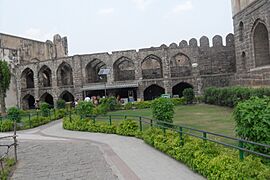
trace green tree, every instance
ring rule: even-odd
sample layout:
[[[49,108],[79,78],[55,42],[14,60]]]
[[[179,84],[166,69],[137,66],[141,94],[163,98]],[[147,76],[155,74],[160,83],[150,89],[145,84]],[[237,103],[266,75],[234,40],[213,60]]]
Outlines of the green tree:
[[[1,113],[6,113],[6,106],[5,101],[6,93],[8,89],[10,84],[11,74],[8,63],[6,61],[2,60],[0,60],[0,99]]]

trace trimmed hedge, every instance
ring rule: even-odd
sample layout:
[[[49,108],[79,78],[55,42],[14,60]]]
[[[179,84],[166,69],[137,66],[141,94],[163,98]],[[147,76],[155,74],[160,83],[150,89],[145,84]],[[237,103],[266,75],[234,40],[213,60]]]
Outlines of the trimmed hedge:
[[[98,122],[94,123],[94,121],[87,119],[81,120],[77,117],[70,122],[68,118],[64,118],[63,125],[64,129],[95,132],[114,133],[119,134],[123,132],[131,132],[137,137],[143,139],[146,143],[163,152],[175,159],[186,164],[192,169],[209,179],[229,179],[227,180],[236,179],[270,179],[270,166],[263,164],[261,159],[250,155],[248,156],[242,161],[238,158],[238,151],[232,150],[216,144],[198,139],[185,136],[184,139],[183,146],[180,140],[179,134],[168,130],[164,134],[163,130],[156,128],[150,128],[142,132],[139,132],[135,122],[130,120],[124,120],[121,124],[121,132],[116,130],[120,127],[114,125],[110,126],[107,122]],[[112,131],[108,131],[109,128]]]
[[[204,92],[204,102],[208,104],[212,104],[216,105],[232,107],[236,106],[238,102],[239,102],[250,99],[253,96],[259,97],[261,98],[265,96],[270,96],[270,88],[262,88],[254,89],[256,88],[238,87],[232,87],[220,88],[210,87],[212,88],[207,88]]]

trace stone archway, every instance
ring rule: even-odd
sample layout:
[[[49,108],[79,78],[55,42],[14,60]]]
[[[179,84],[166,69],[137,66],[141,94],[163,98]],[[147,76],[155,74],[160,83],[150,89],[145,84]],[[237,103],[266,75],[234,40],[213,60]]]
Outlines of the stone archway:
[[[64,62],[58,67],[57,72],[57,82],[58,86],[74,85],[73,84],[73,72],[71,67],[68,63]]]
[[[177,96],[182,97],[183,95],[183,91],[188,88],[192,88],[193,90],[193,86],[191,84],[184,82],[182,82],[178,84],[174,86],[173,85],[172,92],[173,96]]]
[[[134,64],[129,58],[125,57],[122,57],[116,61],[113,66],[114,72],[114,80],[117,81],[134,80],[135,80],[135,69]]]
[[[21,79],[21,88],[23,89],[34,88],[34,74],[33,70],[29,69],[31,68],[27,68],[22,72]]]
[[[254,49],[255,59],[255,63],[256,67],[264,66],[266,65],[270,65],[270,54],[269,41],[269,37],[267,27],[261,22],[257,22],[254,27],[253,37]]]
[[[33,96],[29,94],[28,94],[24,96],[22,100],[22,109],[26,110],[29,109],[35,109],[35,100],[34,96]]]
[[[60,98],[64,100],[66,102],[74,102],[74,98],[75,99],[73,95],[69,92],[67,91],[65,91],[61,93]]]
[[[105,68],[106,68],[106,64],[102,61],[98,59],[95,59],[93,60],[89,63],[87,65],[85,70],[86,74],[86,78],[85,82],[88,83],[92,83],[107,82],[107,78],[106,76],[101,78],[98,74],[100,70],[100,69]]]
[[[190,76],[191,74],[192,69],[191,66],[191,62],[188,56],[185,55],[180,53],[180,54],[175,55],[171,60],[170,63],[171,77],[179,77]]]
[[[158,57],[154,55],[149,55],[143,60],[141,64],[142,68],[142,78],[145,79],[151,79],[162,78],[163,76],[162,64],[162,60]]]
[[[157,85],[154,84],[148,87],[144,90],[144,99],[145,101],[149,100],[152,100],[161,96],[161,95],[165,93],[165,89]]]
[[[52,85],[52,74],[51,70],[48,66],[44,65],[40,70],[38,74],[39,78],[39,86],[42,87],[51,87]]]
[[[42,102],[46,102],[47,103],[52,107],[54,107],[54,103],[53,96],[50,94],[46,92],[47,93],[45,93],[40,97],[40,101]]]

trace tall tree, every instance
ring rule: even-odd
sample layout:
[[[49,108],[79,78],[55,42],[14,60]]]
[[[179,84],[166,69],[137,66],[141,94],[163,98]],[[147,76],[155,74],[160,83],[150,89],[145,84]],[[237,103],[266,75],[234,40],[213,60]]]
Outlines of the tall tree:
[[[9,88],[11,76],[11,74],[8,63],[6,61],[2,60],[0,60],[0,99],[1,113],[5,113],[6,111],[6,106],[5,101],[6,93]]]

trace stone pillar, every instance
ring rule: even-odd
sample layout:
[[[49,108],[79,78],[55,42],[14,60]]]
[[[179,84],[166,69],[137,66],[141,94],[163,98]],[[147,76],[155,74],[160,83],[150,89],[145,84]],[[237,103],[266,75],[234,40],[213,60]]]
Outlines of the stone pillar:
[[[40,96],[39,91],[39,82],[38,75],[39,69],[39,65],[35,66],[35,69],[33,69],[34,73],[34,92],[35,100],[37,100],[38,98],[38,101],[40,97],[38,96]]]

